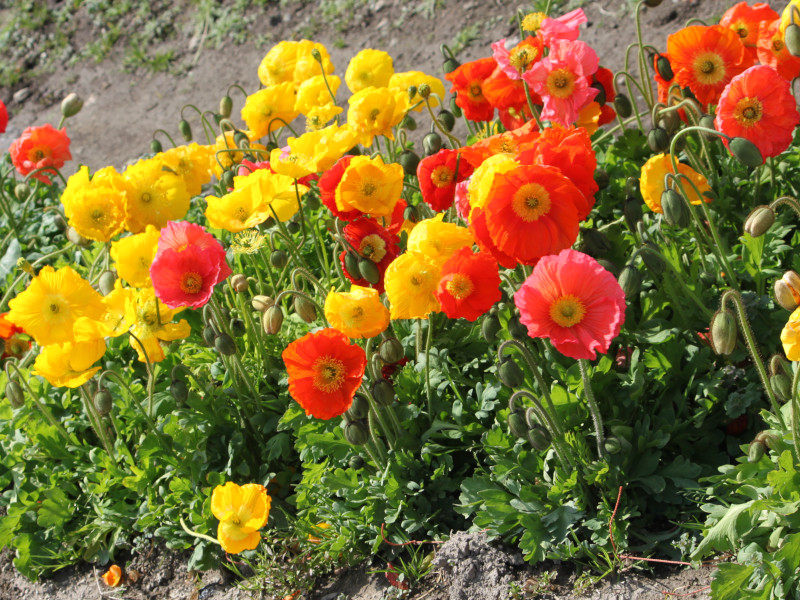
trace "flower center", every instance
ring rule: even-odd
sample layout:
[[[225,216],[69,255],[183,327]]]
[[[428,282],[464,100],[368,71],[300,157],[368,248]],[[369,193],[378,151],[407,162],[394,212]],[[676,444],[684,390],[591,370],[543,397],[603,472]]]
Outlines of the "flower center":
[[[526,183],[519,188],[515,193],[512,199],[512,206],[514,211],[523,221],[528,222],[535,221],[548,213],[551,207],[551,201],[547,190],[541,185],[537,183]]]
[[[526,70],[535,59],[538,51],[534,48],[528,47],[520,47],[514,49],[509,56],[509,62],[520,74]]]
[[[749,33],[747,26],[741,22],[734,25],[733,30],[737,33],[739,37],[743,39],[748,37]]]
[[[367,258],[378,264],[385,256],[387,251],[385,242],[378,234],[372,234],[363,238],[359,247],[359,253],[366,258]]]
[[[248,216],[248,214],[244,207],[240,206],[236,209],[235,213],[235,217],[242,223],[243,223],[247,220]]]
[[[548,17],[545,13],[541,12],[535,12],[527,15],[523,18],[522,26],[525,31],[533,32],[537,32],[541,27],[543,20]]]
[[[152,195],[148,192],[146,192],[141,195],[141,202],[146,204],[150,202],[152,199]]]
[[[373,121],[375,121],[376,120],[380,113],[380,109],[373,109],[369,114],[369,119]]]
[[[359,306],[355,306],[351,311],[350,317],[352,322],[359,323],[363,320],[365,315],[363,307]]]
[[[475,82],[470,85],[468,89],[469,96],[474,100],[478,99],[483,97],[482,88],[479,83]]]
[[[784,49],[785,45],[783,41],[779,36],[772,37],[772,49],[774,53],[780,53]]]
[[[98,223],[102,221],[104,216],[104,212],[100,209],[96,209],[92,211],[91,215],[91,219],[96,223]]]
[[[567,98],[573,94],[575,83],[575,75],[567,69],[563,68],[552,71],[548,76],[546,81],[546,85],[550,94],[555,97],[561,99]]]
[[[373,195],[377,189],[377,186],[374,181],[367,179],[361,183],[360,190],[361,194],[366,197],[369,197]]]
[[[714,85],[724,81],[726,70],[723,58],[718,54],[714,52],[705,52],[698,55],[694,62],[694,69],[695,75],[699,83],[705,85]]]
[[[181,290],[189,294],[196,294],[202,289],[203,279],[200,274],[193,272],[188,272],[183,275],[180,285]]]
[[[339,390],[344,382],[345,368],[344,363],[340,360],[330,356],[318,358],[313,368],[315,372],[313,386],[317,389],[326,393],[332,393]]]
[[[46,157],[46,153],[40,148],[35,148],[31,153],[33,160],[36,162],[40,161]]]
[[[571,327],[582,321],[586,311],[584,304],[575,295],[564,295],[553,303],[550,308],[550,315],[553,321],[558,325],[562,327]]]
[[[758,98],[744,97],[738,101],[734,109],[734,117],[738,123],[745,127],[751,127],[761,120],[763,113],[762,105]]]
[[[441,165],[434,168],[431,174],[431,180],[434,185],[439,188],[448,187],[453,181],[453,171],[445,165]]]
[[[474,285],[470,277],[462,273],[455,273],[447,282],[445,287],[452,297],[457,300],[461,300],[471,295],[474,290]]]

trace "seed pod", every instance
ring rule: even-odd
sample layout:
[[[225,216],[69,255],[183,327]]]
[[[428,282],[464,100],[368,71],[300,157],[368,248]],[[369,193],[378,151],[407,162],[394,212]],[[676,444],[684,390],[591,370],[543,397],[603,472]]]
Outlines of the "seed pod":
[[[179,129],[181,134],[185,141],[189,142],[193,139],[191,127],[188,121],[182,118],[179,124]]]
[[[669,135],[665,129],[661,127],[655,127],[648,132],[647,139],[648,144],[652,151],[656,153],[661,153],[666,151],[669,147]]]
[[[729,148],[734,157],[742,164],[748,167],[752,168],[760,166],[764,164],[764,160],[759,149],[752,142],[745,138],[739,137],[735,137],[729,141]]]
[[[487,342],[492,343],[496,341],[498,334],[502,327],[500,322],[496,315],[497,314],[489,314],[484,317],[481,327],[481,334]]]
[[[514,410],[509,413],[508,420],[509,431],[515,436],[521,438],[527,437],[528,431],[528,427],[525,418],[524,412],[520,410]]]
[[[405,173],[409,175],[415,175],[421,158],[414,152],[410,150],[405,150],[398,156],[398,162],[402,167]]]
[[[354,280],[358,280],[362,278],[359,268],[359,256],[352,252],[346,252],[344,259],[344,265],[347,272]]]
[[[296,234],[300,232],[301,228],[301,224],[298,222],[294,221],[290,221],[286,226],[288,232],[292,234]]]
[[[528,339],[528,331],[526,327],[520,323],[519,315],[513,315],[509,320],[507,326],[508,331],[512,338],[519,340],[523,340]]]
[[[237,349],[235,342],[231,336],[223,332],[215,337],[214,344],[215,348],[223,355],[228,356],[235,354]]]
[[[106,388],[99,389],[94,395],[93,398],[94,405],[99,415],[104,416],[108,415],[111,411],[113,404],[111,393]]]
[[[754,463],[759,462],[764,455],[766,450],[765,444],[759,441],[754,441],[749,445],[748,452],[748,463]]]
[[[236,273],[231,276],[230,284],[232,289],[237,293],[243,293],[247,291],[249,286],[246,276],[241,273]]]
[[[791,379],[786,375],[781,372],[770,377],[770,384],[777,397],[784,403],[789,401],[791,397]]]
[[[538,451],[544,451],[549,447],[552,439],[550,433],[541,425],[537,423],[530,428],[527,434],[528,440],[532,447]]]
[[[402,343],[395,337],[389,337],[382,341],[379,347],[378,353],[383,361],[388,364],[393,364],[398,362],[403,359],[405,355]]]
[[[633,112],[633,107],[631,102],[629,98],[624,94],[618,93],[615,98],[613,103],[616,112],[621,118],[625,119],[631,116]]]
[[[358,470],[364,467],[365,463],[363,459],[360,455],[354,455],[349,458],[348,464],[351,469]]]
[[[792,56],[800,57],[800,26],[794,23],[790,23],[786,28],[784,32],[784,42],[787,49]]]
[[[358,269],[362,277],[371,284],[376,285],[380,280],[380,272],[376,264],[372,260],[365,258],[361,258],[358,263]]]
[[[457,69],[460,65],[459,61],[451,57],[446,59],[443,63],[443,74],[447,74]]]
[[[610,178],[607,172],[601,168],[597,168],[594,174],[594,178],[595,182],[600,190],[607,188],[610,182]]]
[[[280,269],[284,268],[288,262],[288,254],[284,250],[276,249],[271,252],[269,260],[272,267]]]
[[[733,351],[735,347],[737,335],[737,328],[734,316],[727,310],[718,310],[712,317],[710,328],[710,333],[712,345],[715,352],[720,355],[730,355]]]
[[[440,135],[435,132],[431,132],[426,135],[423,139],[423,148],[425,156],[430,156],[440,151],[442,147],[442,140]]]
[[[267,311],[270,307],[274,305],[274,301],[271,297],[264,295],[257,295],[252,298],[251,303],[252,307],[256,310],[263,313],[263,312]]]
[[[361,394],[355,394],[352,402],[350,408],[346,411],[346,415],[353,421],[359,421],[367,418],[369,411],[369,403],[366,397]]]
[[[689,209],[681,196],[674,189],[666,189],[661,196],[661,205],[664,219],[669,225],[683,228],[689,225],[690,216]]]
[[[217,333],[214,328],[210,325],[206,325],[203,330],[202,334],[205,341],[209,346],[213,346]]]
[[[415,120],[414,120],[412,116],[407,114],[402,120],[399,125],[399,127],[405,129],[409,131],[413,131],[417,129],[417,124]]]
[[[293,304],[295,313],[306,323],[311,323],[315,321],[317,317],[317,311],[315,305],[307,299],[301,296],[295,295],[294,297]]]
[[[377,404],[381,406],[390,406],[394,400],[394,388],[389,380],[382,378],[375,382],[372,387],[371,390],[372,395]]]
[[[630,300],[638,296],[641,289],[642,280],[641,275],[636,267],[629,264],[623,268],[618,279],[618,282],[624,293],[627,300]]]
[[[24,394],[22,388],[19,383],[13,380],[7,382],[5,389],[5,394],[13,408],[19,408],[23,406],[24,402]]]
[[[644,244],[644,247],[651,250],[645,250],[640,253],[641,258],[647,267],[657,275],[659,275],[664,271],[666,264],[664,260],[661,256],[656,245],[652,242],[649,241]]]
[[[230,118],[232,112],[233,104],[233,99],[228,95],[224,95],[220,101],[219,109],[219,113],[222,117],[226,119]]]
[[[503,358],[498,369],[498,378],[502,383],[513,390],[523,385],[524,383],[524,374],[518,364],[509,356]]]
[[[359,421],[355,421],[347,424],[344,430],[344,437],[349,443],[355,446],[359,446],[365,444],[369,439],[369,428],[366,423]]]
[[[280,331],[284,317],[281,307],[277,305],[273,305],[267,309],[262,318],[262,325],[265,332],[270,335],[276,334]]]
[[[754,238],[762,235],[768,231],[775,222],[775,213],[768,205],[762,205],[753,209],[746,219],[744,226],[744,231]]]
[[[439,121],[446,131],[450,131],[454,128],[455,124],[455,116],[448,110],[443,109],[438,113],[437,117]]]
[[[170,393],[175,401],[179,406],[185,404],[188,398],[188,386],[182,379],[173,379],[170,384]]]
[[[774,289],[774,297],[777,304],[786,310],[793,311],[797,308],[799,304],[796,296],[790,286],[783,279],[775,280]]]
[[[240,337],[245,334],[246,330],[246,326],[243,320],[238,318],[232,318],[229,322],[229,327],[232,333],[236,337]]]
[[[110,270],[105,270],[100,276],[98,284],[99,289],[102,295],[105,296],[109,294],[114,290],[115,284],[117,278],[115,273]]]
[[[61,107],[62,116],[66,119],[78,114],[82,109],[84,102],[76,93],[70,93],[62,100]]]

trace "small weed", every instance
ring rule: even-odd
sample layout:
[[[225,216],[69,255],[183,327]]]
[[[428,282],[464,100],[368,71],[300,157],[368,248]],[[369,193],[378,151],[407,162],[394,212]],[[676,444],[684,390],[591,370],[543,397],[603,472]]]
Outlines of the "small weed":
[[[474,42],[480,38],[480,34],[481,26],[477,23],[468,25],[461,29],[452,40],[449,46],[452,52],[456,55],[460,53]]]

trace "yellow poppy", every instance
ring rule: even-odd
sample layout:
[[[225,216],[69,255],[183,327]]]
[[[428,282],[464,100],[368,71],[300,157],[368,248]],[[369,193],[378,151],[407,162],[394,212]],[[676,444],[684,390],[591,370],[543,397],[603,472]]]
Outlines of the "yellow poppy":
[[[212,177],[212,165],[214,150],[213,146],[193,144],[179,146],[165,151],[160,155],[175,173],[182,177],[187,188],[188,193],[192,196],[200,195],[202,191],[202,186],[210,182]]]
[[[171,171],[163,160],[152,158],[139,161],[126,169],[123,176],[129,187],[126,197],[126,211],[127,215],[126,228],[133,233],[143,232],[148,224],[160,229],[169,221],[182,219],[188,211],[191,197],[182,177]]]
[[[440,213],[433,218],[419,221],[408,236],[407,250],[422,254],[440,266],[444,264],[456,251],[463,247],[471,247],[475,241],[469,229],[461,227],[454,223],[447,223],[442,221],[443,213]]]
[[[331,103],[325,105],[314,107],[306,114],[306,132],[312,132],[317,131],[322,129],[335,117],[343,112],[342,108]]]
[[[388,87],[391,89],[396,89],[407,93],[409,87],[413,86],[418,89],[423,84],[429,85],[431,93],[429,100],[430,104],[433,108],[440,105],[439,99],[445,98],[445,88],[443,82],[436,77],[424,73],[420,71],[407,71],[409,72],[394,73],[389,80]],[[422,98],[417,94],[410,99],[413,104],[422,101]],[[412,110],[420,113],[423,109],[423,103]]]
[[[335,104],[335,96],[342,80],[337,76],[333,75],[327,77],[327,87],[323,75],[315,75],[301,84],[298,89],[294,108],[302,114],[306,115],[314,108],[331,104]]]
[[[390,319],[389,310],[381,303],[378,290],[352,285],[350,292],[336,292],[332,290],[327,296],[324,305],[325,316],[331,326],[350,338],[369,338],[377,336],[388,327]]]
[[[102,367],[91,367],[105,354],[106,344],[102,337],[88,342],[53,344],[45,346],[35,360],[33,374],[43,376],[52,386],[74,388],[83,385]]]
[[[292,152],[314,155],[317,165],[317,171],[327,171],[348,151],[358,143],[357,136],[353,129],[348,126],[332,125],[315,131],[308,132],[297,138],[290,137],[287,142]]]
[[[349,100],[349,107],[346,120],[359,135],[359,142],[366,147],[371,147],[374,136],[382,135],[390,139],[394,139],[392,128],[401,121],[407,109],[407,94],[402,91],[387,92],[387,90],[370,86],[352,95]]]
[[[335,192],[335,199],[337,207],[340,211],[356,210],[376,216],[387,216],[391,215],[397,202],[400,198],[402,192],[404,172],[401,166],[397,163],[385,164],[379,154],[375,159],[364,156],[357,156],[353,158],[347,167]]]
[[[429,314],[440,310],[440,306],[435,293],[440,280],[441,267],[423,254],[415,252],[406,252],[394,260],[387,268],[384,279],[384,284],[387,297],[390,303],[390,313],[391,319],[409,319],[416,318],[427,319]]]
[[[392,57],[383,50],[365,49],[355,55],[348,65],[345,76],[345,81],[352,94],[371,87],[379,88],[387,86],[391,77],[394,73]]]
[[[258,531],[266,524],[271,506],[271,499],[263,486],[256,484],[245,484],[240,486],[232,482],[228,482],[223,486],[216,486],[212,494],[211,505],[212,514],[219,520],[217,537],[224,551],[231,554],[237,554],[247,550],[255,549],[261,539]]]
[[[136,295],[127,300],[125,318],[127,322],[132,324],[131,333],[137,337],[142,346],[132,336],[129,343],[137,352],[139,361],[146,362],[145,353],[151,362],[158,362],[164,360],[165,354],[160,342],[187,338],[192,329],[186,320],[182,320],[177,323],[171,323],[172,319],[182,309],[171,309],[162,303],[158,301],[152,288],[138,289]]]
[[[276,173],[290,177],[294,179],[300,179],[310,174],[314,173],[318,170],[316,159],[313,153],[313,149],[295,145],[293,149],[290,145],[288,153],[285,148],[277,148],[271,151],[269,159],[270,166]]]
[[[241,117],[252,132],[254,139],[258,139],[291,122],[298,116],[299,112],[295,110],[295,90],[293,82],[290,81],[271,85],[248,96],[241,111]]]
[[[69,178],[61,199],[68,222],[82,237],[101,242],[106,242],[123,230],[126,218],[125,205],[127,187],[123,178],[113,167],[106,167],[98,171],[90,179],[88,167],[82,166],[78,172]]]
[[[493,187],[495,175],[502,174],[519,166],[515,160],[513,154],[505,153],[501,153],[490,157],[483,161],[483,163],[475,169],[468,183],[467,190],[469,200],[470,208],[485,207],[488,200],[489,194]]]
[[[120,277],[133,287],[138,288],[152,287],[150,276],[150,267],[155,257],[159,238],[159,232],[153,225],[148,225],[144,232],[125,237],[112,243],[110,251],[111,257],[115,264],[115,269]]]
[[[302,40],[298,41],[297,58],[293,74],[293,80],[297,86],[314,76],[321,74],[322,69],[328,76],[334,72],[334,66],[331,61],[329,53],[323,44],[306,40]],[[322,66],[313,56],[313,50],[317,50],[320,55]]]
[[[651,210],[657,213],[662,213],[661,196],[665,189],[665,176],[669,173],[674,173],[669,153],[652,156],[641,169],[640,188],[644,201]],[[687,165],[678,162],[678,172],[686,176],[694,183],[701,195],[711,190],[705,177]],[[697,205],[704,200],[708,203],[712,200],[705,196],[701,198],[690,184],[684,181],[682,185],[691,203]]]

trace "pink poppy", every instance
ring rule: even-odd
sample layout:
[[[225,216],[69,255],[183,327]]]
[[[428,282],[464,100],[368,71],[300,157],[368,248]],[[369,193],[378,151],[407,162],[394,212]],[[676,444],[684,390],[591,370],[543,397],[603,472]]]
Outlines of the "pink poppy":
[[[521,313],[520,320],[528,329],[529,337],[549,338],[556,349],[563,354],[575,359],[595,359],[597,352],[606,353],[613,338],[617,336],[624,321],[626,308],[625,295],[614,276],[588,255],[567,248],[558,254],[543,257],[515,295],[514,300]]]
[[[545,18],[542,23],[538,33],[544,41],[545,45],[549,47],[557,40],[574,41],[578,39],[580,25],[588,20],[581,7],[557,18]]]

